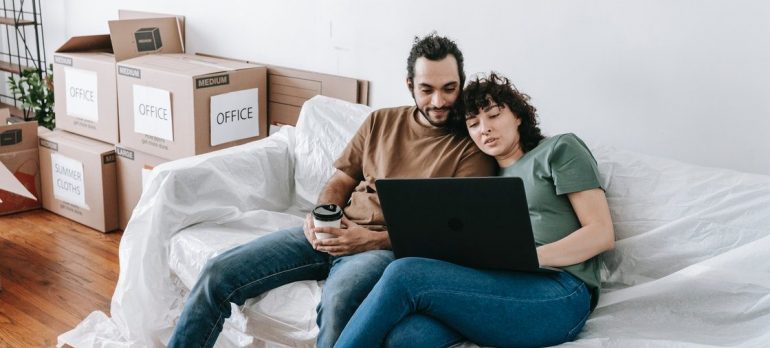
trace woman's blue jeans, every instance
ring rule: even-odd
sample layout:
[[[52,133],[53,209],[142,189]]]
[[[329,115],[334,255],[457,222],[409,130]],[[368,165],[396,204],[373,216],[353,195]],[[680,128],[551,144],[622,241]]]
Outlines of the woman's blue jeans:
[[[196,284],[191,291],[168,346],[173,347],[212,347],[222,329],[224,320],[231,315],[231,303],[241,305],[247,300],[275,288],[295,281],[326,279],[317,311],[317,320],[320,330],[316,347],[332,347],[346,323],[377,281],[386,267],[393,259],[393,252],[382,250],[369,251],[342,257],[333,257],[328,254],[314,250],[305,238],[302,227],[272,233],[227,251],[209,261],[204,268]]]
[[[590,293],[583,282],[566,272],[550,273],[530,273],[482,270],[465,267],[446,262],[421,258],[403,258],[390,263],[381,278],[347,324],[335,347],[446,347],[466,339],[482,346],[507,347],[529,347],[554,345],[573,340],[582,328],[590,312]]]

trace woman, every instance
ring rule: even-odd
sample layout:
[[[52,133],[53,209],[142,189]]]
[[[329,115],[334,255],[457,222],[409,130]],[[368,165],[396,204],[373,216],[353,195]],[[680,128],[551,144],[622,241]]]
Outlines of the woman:
[[[586,145],[572,133],[545,138],[537,125],[536,109],[528,103],[529,97],[513,87],[507,78],[492,73],[488,78],[476,78],[464,90],[466,128],[480,150],[496,159],[500,167],[500,175],[521,177],[524,182],[540,265],[561,268],[563,272],[535,273],[483,270],[465,267],[442,261],[420,258],[402,258],[390,264],[380,280],[352,317],[337,342],[336,347],[366,347],[389,346],[444,347],[466,340],[485,346],[548,346],[574,340],[599,298],[599,254],[614,247],[614,233],[607,201],[601,185],[595,160]]]

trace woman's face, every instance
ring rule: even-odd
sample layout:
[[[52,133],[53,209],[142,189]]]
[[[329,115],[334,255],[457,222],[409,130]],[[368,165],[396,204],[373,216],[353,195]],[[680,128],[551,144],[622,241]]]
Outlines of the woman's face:
[[[470,136],[478,147],[486,154],[495,157],[500,165],[504,166],[511,163],[523,155],[520,145],[520,140],[518,128],[521,123],[521,119],[515,115],[505,104],[498,104],[493,101],[488,107],[479,110],[478,115],[474,116],[470,114],[466,115],[466,123]]]

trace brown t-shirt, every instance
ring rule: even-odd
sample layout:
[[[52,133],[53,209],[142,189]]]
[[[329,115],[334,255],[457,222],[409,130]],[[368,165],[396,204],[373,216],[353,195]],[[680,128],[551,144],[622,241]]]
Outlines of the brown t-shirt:
[[[480,151],[469,137],[455,135],[448,130],[423,126],[416,119],[421,116],[414,105],[401,107],[381,109],[373,112],[362,125],[334,164],[335,167],[360,182],[352,194],[348,205],[344,210],[345,215],[352,221],[374,230],[383,229],[384,221],[374,181],[381,178],[406,178],[493,176],[497,170],[497,165],[493,159]]]

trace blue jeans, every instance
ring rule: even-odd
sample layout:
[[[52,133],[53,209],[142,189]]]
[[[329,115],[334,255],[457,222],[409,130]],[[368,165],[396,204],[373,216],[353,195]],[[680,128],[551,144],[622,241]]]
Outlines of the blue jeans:
[[[516,346],[550,346],[573,340],[581,330],[590,312],[590,294],[584,282],[566,272],[552,273],[534,273],[479,270],[441,261],[421,258],[405,258],[391,262],[377,284],[349,321],[335,347],[446,347],[466,339],[483,346],[505,347]]]
[[[377,281],[386,267],[393,259],[392,252],[383,250],[370,251],[342,257],[336,257],[314,250],[305,238],[302,227],[272,233],[227,251],[209,261],[204,268],[196,284],[191,291],[170,341],[168,347],[212,347],[222,329],[224,320],[231,315],[231,302],[242,306],[245,301],[277,287],[300,280],[326,280],[317,310],[317,322],[320,330],[317,342],[317,347],[332,347],[347,322]]]

